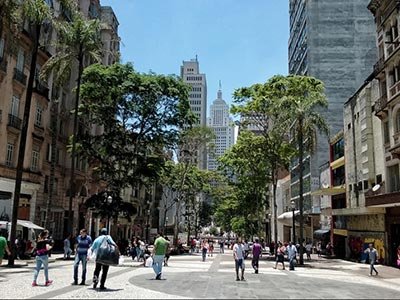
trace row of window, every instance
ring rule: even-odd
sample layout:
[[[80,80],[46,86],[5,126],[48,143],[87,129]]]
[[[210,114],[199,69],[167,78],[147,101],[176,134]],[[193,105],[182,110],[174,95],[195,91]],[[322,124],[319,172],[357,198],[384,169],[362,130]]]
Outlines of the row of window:
[[[186,80],[191,81],[202,81],[203,79],[203,77],[201,76],[188,76],[187,75]]]

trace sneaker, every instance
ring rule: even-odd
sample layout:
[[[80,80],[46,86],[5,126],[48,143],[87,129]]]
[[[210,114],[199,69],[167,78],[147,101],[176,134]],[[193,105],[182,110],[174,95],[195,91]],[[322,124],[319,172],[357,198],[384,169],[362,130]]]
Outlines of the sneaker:
[[[100,286],[100,290],[105,290],[108,289],[104,286]]]
[[[36,281],[33,281],[32,283],[32,287],[38,286],[37,285]]]
[[[157,280],[161,280],[161,273],[157,274],[157,275],[155,279]]]
[[[77,280],[73,280],[75,281],[70,285],[78,285],[78,281]]]
[[[245,281],[245,278],[243,277],[241,277],[241,281]]]
[[[257,268],[255,271],[255,274],[258,274],[259,272]]]
[[[97,286],[98,282],[98,278],[99,277],[95,276],[93,278],[93,288],[95,289]]]
[[[83,285],[84,286],[85,285],[85,281],[83,281],[78,285]]]
[[[240,281],[239,276],[238,278],[237,276],[236,281]]]
[[[52,284],[53,282],[53,280],[47,280],[45,283],[46,286],[48,286]]]

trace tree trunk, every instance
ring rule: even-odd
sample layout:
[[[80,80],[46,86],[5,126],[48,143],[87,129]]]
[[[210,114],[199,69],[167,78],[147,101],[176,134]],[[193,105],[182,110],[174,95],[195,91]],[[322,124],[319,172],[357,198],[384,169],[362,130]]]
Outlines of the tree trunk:
[[[51,146],[51,158],[50,177],[48,195],[48,199],[46,207],[46,215],[47,215],[45,227],[48,229],[50,225],[50,218],[49,218],[51,210],[51,206],[53,201],[53,193],[55,178],[55,167],[56,163],[57,145],[57,130],[58,108],[58,102],[54,98],[51,105],[51,131],[52,135]]]
[[[303,135],[303,121],[300,117],[298,127],[298,136],[299,158],[299,211],[300,211],[299,215],[300,221],[299,228],[300,232],[299,236],[300,240],[299,254],[300,260],[299,259],[300,266],[304,264],[303,252],[304,253],[303,245],[304,235],[304,218],[303,216],[304,212],[304,208],[303,185],[303,158],[304,154]]]
[[[12,255],[10,255],[8,262],[8,266],[14,266],[14,261],[16,253],[16,247],[15,242],[19,203],[21,191],[22,178],[26,145],[27,135],[29,125],[29,121],[32,97],[33,89],[33,84],[35,76],[37,58],[38,52],[39,40],[41,25],[34,25],[34,30],[32,30],[33,38],[33,45],[31,62],[30,66],[28,83],[27,87],[26,94],[23,119],[20,140],[17,165],[15,185],[13,206],[12,209],[11,237],[10,238]]]
[[[73,213],[72,209],[73,203],[73,199],[75,195],[75,167],[76,145],[76,139],[78,123],[79,96],[81,83],[81,78],[83,71],[83,55],[82,44],[80,47],[78,59],[79,66],[77,84],[74,115],[73,132],[72,144],[71,157],[71,167],[70,180],[70,184],[69,191],[70,189],[69,200],[69,209],[68,228],[68,232],[74,236],[73,229]]]

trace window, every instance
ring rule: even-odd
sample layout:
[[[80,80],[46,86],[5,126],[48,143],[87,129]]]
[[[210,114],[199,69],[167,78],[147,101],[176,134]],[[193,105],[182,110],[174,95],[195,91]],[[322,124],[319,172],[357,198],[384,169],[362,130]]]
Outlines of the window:
[[[15,95],[12,96],[11,107],[10,114],[14,116],[18,117],[19,111],[19,105],[20,101],[19,96]]]
[[[5,43],[3,38],[1,39],[0,40],[0,61],[4,56],[4,45]]]
[[[36,109],[35,122],[34,124],[39,127],[43,127],[43,116],[44,112],[43,107],[41,104],[37,103],[36,105]]]
[[[387,121],[383,123],[383,128],[384,144],[388,144],[390,143],[389,130],[389,125]]]
[[[39,155],[40,155],[39,151],[39,147],[34,147],[33,151],[32,149],[31,166],[31,171],[36,172],[39,170]]]
[[[17,63],[16,67],[18,71],[23,72],[24,68],[24,61],[25,59],[24,54],[22,50],[19,50],[18,53],[17,59]]]
[[[391,166],[388,168],[388,172],[389,176],[388,175],[389,183],[389,192],[395,192],[400,191],[400,183],[399,168],[399,164]]]
[[[13,166],[14,152],[14,144],[8,143],[7,144],[7,148],[6,161],[6,165],[7,167],[11,167]]]

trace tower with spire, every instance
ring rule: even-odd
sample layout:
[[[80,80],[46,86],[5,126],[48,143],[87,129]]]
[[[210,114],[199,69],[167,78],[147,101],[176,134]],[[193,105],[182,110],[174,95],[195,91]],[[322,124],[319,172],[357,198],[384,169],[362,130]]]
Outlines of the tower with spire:
[[[232,125],[233,121],[229,113],[229,106],[222,98],[222,92],[221,79],[219,82],[219,89],[217,93],[217,99],[214,100],[210,107],[210,116],[208,119],[208,125],[211,129],[215,135],[215,140],[214,142],[215,146],[212,153],[208,153],[207,160],[207,169],[211,171],[217,169],[217,157],[221,156],[228,149],[233,145],[234,141],[234,128]]]

